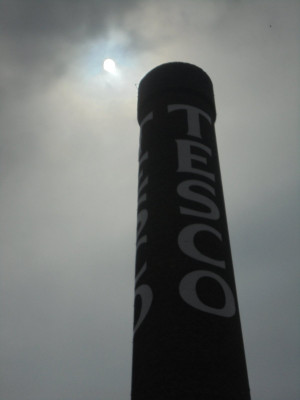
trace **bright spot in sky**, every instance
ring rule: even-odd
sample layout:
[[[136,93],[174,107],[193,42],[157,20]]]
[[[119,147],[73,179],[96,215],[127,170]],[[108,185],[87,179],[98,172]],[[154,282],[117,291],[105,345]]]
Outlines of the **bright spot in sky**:
[[[106,70],[108,72],[113,74],[116,73],[116,65],[114,60],[108,58],[104,60],[103,65],[104,70]]]

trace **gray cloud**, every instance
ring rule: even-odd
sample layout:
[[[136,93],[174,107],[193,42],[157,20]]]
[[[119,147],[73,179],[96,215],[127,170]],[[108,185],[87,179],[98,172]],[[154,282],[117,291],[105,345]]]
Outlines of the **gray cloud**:
[[[299,237],[298,180],[299,152],[298,148],[299,70],[298,21],[299,3],[290,1],[282,3],[235,1],[220,2],[128,1],[13,1],[1,1],[0,133],[1,205],[0,259],[1,269],[0,334],[2,381],[0,397],[7,400],[64,400],[129,399],[131,366],[132,320],[137,171],[138,127],[136,121],[136,83],[151,68],[163,62],[179,59],[197,64],[208,72],[214,83],[218,115],[216,126],[228,218],[253,400],[294,400],[299,397],[297,378],[299,367],[297,314],[298,242]],[[101,71],[102,59],[113,54],[120,65],[120,78],[113,80]]]

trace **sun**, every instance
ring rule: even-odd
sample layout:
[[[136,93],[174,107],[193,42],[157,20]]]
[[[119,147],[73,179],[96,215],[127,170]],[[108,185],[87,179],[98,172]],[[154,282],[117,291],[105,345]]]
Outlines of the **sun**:
[[[116,64],[114,60],[109,58],[108,58],[104,60],[103,65],[103,69],[108,72],[112,74],[115,74],[116,72]]]

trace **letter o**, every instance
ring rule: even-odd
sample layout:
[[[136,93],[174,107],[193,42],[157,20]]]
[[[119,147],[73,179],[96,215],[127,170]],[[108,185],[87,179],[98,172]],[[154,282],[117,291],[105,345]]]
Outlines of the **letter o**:
[[[189,273],[182,279],[179,285],[179,293],[181,297],[186,303],[195,308],[201,311],[212,314],[224,317],[231,317],[235,315],[236,311],[235,300],[231,289],[224,279],[218,275],[212,272],[203,270],[198,270]],[[222,309],[211,307],[202,302],[200,298],[198,297],[196,289],[197,282],[203,277],[208,277],[213,279],[217,281],[221,286],[224,292],[225,298],[225,304]]]

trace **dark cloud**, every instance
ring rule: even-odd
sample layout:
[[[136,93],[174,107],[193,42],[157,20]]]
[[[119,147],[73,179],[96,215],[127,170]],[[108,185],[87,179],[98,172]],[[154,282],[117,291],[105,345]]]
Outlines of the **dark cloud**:
[[[77,41],[79,38],[92,36],[100,32],[111,23],[121,21],[125,13],[129,11],[138,4],[138,0],[112,0],[108,2],[103,0],[60,0],[46,1],[30,0],[23,2],[22,0],[2,1],[0,22],[2,34],[12,35],[16,38],[20,38],[24,35],[37,39],[44,36],[58,38],[67,38],[70,42]]]
[[[1,78],[3,90],[9,85],[18,86],[18,90],[27,90],[28,85],[42,86],[47,85],[49,81],[63,75],[73,63],[74,58],[78,57],[83,47],[87,47],[89,42],[94,39],[103,40],[112,26],[120,28],[126,15],[142,3],[136,0],[121,1],[117,0],[105,1],[90,0],[84,1],[59,0],[49,1],[30,0],[25,2],[20,0],[2,1],[0,17],[0,49],[2,57]],[[134,41],[134,36],[129,30],[127,34]]]

